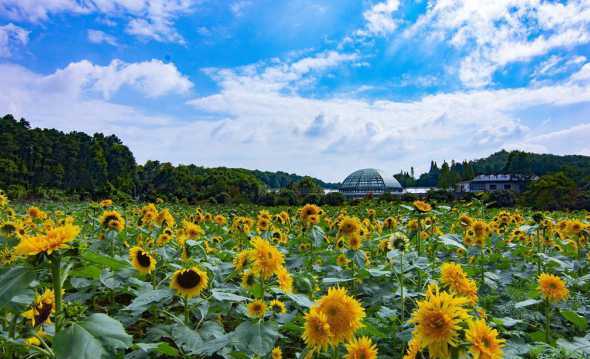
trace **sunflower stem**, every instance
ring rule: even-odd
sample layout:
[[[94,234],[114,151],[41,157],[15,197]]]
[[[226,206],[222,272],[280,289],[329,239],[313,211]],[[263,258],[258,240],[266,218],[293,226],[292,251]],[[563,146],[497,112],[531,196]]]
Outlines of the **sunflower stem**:
[[[51,263],[52,276],[54,293],[55,298],[56,312],[55,332],[57,333],[61,330],[62,326],[62,292],[61,269],[61,260],[60,255],[56,253],[53,257]]]
[[[188,298],[187,296],[183,296],[184,306],[184,321],[186,326],[190,325],[189,324],[189,311]]]
[[[484,252],[483,243],[480,248],[480,256],[479,260],[480,264],[480,280],[481,282],[480,287],[483,287],[485,279],[484,257]]]
[[[551,306],[550,301],[546,299],[545,302],[545,339],[547,343],[550,343],[551,336],[550,331],[550,326]]]
[[[403,264],[404,266],[403,259],[403,252],[402,250],[400,257],[400,272],[399,279],[401,298],[401,324],[403,325],[405,322],[405,303],[404,282],[404,271]]]
[[[14,314],[11,320],[11,324],[9,328],[9,337],[11,338],[15,338],[16,330],[18,319],[18,315]]]

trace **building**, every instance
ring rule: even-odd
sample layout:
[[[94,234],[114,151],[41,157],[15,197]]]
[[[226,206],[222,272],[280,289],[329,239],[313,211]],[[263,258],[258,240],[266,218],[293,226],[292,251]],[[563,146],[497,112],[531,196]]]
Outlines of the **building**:
[[[361,198],[370,195],[378,196],[387,193],[395,193],[402,194],[404,191],[400,183],[395,179],[393,175],[387,175],[382,171],[370,168],[358,170],[347,176],[340,186],[339,191],[347,197],[352,199],[357,198]]]
[[[478,175],[472,180],[458,183],[456,189],[457,192],[491,192],[504,190],[508,190],[519,193],[525,190],[526,186],[530,181],[538,179],[538,176],[529,176],[514,174],[499,174],[497,175]]]

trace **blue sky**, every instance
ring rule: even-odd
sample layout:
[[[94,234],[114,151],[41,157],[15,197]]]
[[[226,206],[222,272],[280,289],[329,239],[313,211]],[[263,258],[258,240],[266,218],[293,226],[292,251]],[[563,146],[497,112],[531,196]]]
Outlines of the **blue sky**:
[[[148,159],[201,165],[283,170],[338,181],[355,169],[374,166],[393,173],[414,166],[418,172],[426,169],[431,160],[470,159],[486,156],[502,148],[546,153],[590,155],[590,2],[582,1],[498,0],[491,2],[450,0],[439,1],[265,0],[36,0],[0,0],[0,112],[27,118],[34,126],[117,134],[133,150],[139,163]]]

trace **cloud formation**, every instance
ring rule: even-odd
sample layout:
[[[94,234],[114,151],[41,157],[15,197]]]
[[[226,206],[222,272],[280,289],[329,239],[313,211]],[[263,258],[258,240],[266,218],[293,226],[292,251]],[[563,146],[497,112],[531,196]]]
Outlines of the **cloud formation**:
[[[12,48],[16,46],[23,46],[27,44],[29,36],[29,31],[25,30],[25,29],[15,25],[12,22],[6,25],[0,26],[0,58],[8,58],[12,56]]]

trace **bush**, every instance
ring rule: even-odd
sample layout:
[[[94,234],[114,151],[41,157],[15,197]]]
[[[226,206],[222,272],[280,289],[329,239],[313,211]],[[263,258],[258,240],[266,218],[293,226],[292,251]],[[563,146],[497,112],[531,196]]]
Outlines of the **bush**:
[[[447,190],[439,189],[428,190],[426,197],[427,201],[435,201],[449,203],[449,202],[453,202],[455,198],[453,192]]]
[[[415,194],[411,193],[405,193],[401,195],[400,200],[403,202],[412,202],[418,200],[419,198],[420,197]]]
[[[330,192],[323,197],[323,204],[328,205],[334,206],[338,206],[342,205],[345,201],[346,199],[344,195],[342,193],[338,192]]]
[[[303,203],[307,203],[319,205],[321,204],[323,199],[323,195],[317,194],[308,194],[310,195],[306,195],[303,200]]]
[[[517,202],[518,198],[517,194],[515,192],[507,190],[507,191],[503,190],[501,191],[497,191],[489,193],[485,201],[488,205],[488,207],[495,208],[510,208],[515,206]]]

